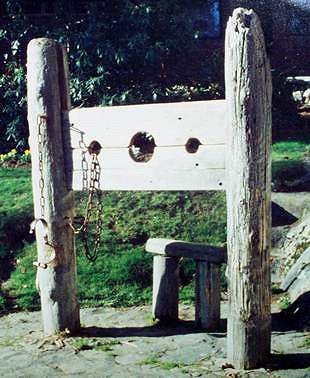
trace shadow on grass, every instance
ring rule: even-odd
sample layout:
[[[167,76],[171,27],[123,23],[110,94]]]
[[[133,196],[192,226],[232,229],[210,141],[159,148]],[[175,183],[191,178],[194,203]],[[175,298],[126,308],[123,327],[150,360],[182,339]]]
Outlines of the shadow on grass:
[[[295,160],[283,160],[279,161],[273,162],[272,167],[272,191],[289,192],[295,192],[310,191],[309,165],[303,161]]]

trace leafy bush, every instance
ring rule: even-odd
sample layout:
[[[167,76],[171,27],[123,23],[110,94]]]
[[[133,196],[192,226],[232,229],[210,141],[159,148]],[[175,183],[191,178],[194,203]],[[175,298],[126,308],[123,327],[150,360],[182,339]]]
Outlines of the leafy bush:
[[[195,39],[195,22],[192,10],[207,6],[203,0],[196,1],[195,6],[187,0],[172,2],[161,0],[151,0],[134,2],[126,0],[118,0],[111,2],[88,2],[85,7],[70,1],[55,0],[51,6],[54,12],[50,18],[36,18],[28,14],[40,6],[30,6],[29,2],[17,0],[5,0],[4,5],[7,15],[2,21],[0,28],[0,99],[1,122],[0,127],[0,150],[7,146],[11,148],[24,148],[27,144],[26,95],[25,65],[27,44],[32,38],[43,37],[52,38],[64,44],[68,49],[71,78],[71,94],[73,106],[84,106],[125,104],[160,101],[173,101],[215,98],[223,95],[223,55],[210,49],[211,43]]]
[[[1,114],[0,121],[0,150],[4,150],[8,146],[22,148],[27,145],[26,139],[28,134],[26,116],[26,84],[25,69],[16,62],[8,62],[4,71],[5,72],[0,72],[0,98],[2,99],[0,103],[0,110]],[[1,28],[0,30],[0,43],[1,41]]]
[[[18,152],[15,148],[13,149],[7,153],[0,154],[0,167],[12,167],[25,166],[29,166],[31,160],[31,156],[29,148],[22,152]]]
[[[2,296],[0,292],[0,312],[4,310],[5,308],[5,300],[3,296]]]

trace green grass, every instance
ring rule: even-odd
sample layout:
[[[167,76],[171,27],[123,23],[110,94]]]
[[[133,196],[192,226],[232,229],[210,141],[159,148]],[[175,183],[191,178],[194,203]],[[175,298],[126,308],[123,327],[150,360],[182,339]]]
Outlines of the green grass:
[[[81,240],[77,238],[78,290],[81,306],[98,306],[102,305],[121,306],[137,305],[151,302],[152,256],[144,252],[145,241],[150,237],[165,237],[218,245],[224,245],[226,241],[226,215],[225,194],[221,192],[161,192],[157,193],[109,192],[104,194],[104,222],[102,234],[102,245],[98,259],[95,263],[89,262],[85,257]],[[14,268],[10,279],[4,286],[11,296],[15,297],[19,308],[30,310],[39,308],[39,298],[35,285],[36,268],[32,266],[36,258],[36,246],[28,236],[29,224],[33,217],[30,169],[18,169],[0,168],[0,260],[0,279],[3,279],[10,269]],[[302,173],[301,160],[309,156],[309,146],[304,142],[289,141],[276,143],[273,147],[273,175],[275,180],[279,177],[293,177]],[[180,299],[186,303],[191,303],[194,297],[193,286],[193,277],[195,270],[195,263],[185,259],[181,266],[181,284]],[[83,215],[85,207],[85,196],[77,195],[76,208],[77,215]],[[4,309],[6,301],[0,291],[0,311]],[[15,255],[10,254],[13,249]]]
[[[185,365],[181,363],[172,361],[162,361],[160,360],[160,356],[154,355],[156,356],[152,356],[140,361],[139,364],[142,365],[152,365],[157,366],[162,369],[165,370],[171,370],[175,368],[184,368]]]
[[[105,352],[112,352],[113,350],[113,346],[121,344],[120,343],[120,341],[114,340],[99,340],[88,338],[79,338],[81,339],[73,340],[72,345],[75,349],[77,352],[85,350],[93,350]]]
[[[4,168],[0,168],[0,252],[0,258],[5,256],[10,250],[22,245],[21,241],[28,236],[29,226],[29,222],[32,216],[32,196],[30,174],[30,169],[24,169],[18,168],[14,169]]]
[[[98,306],[102,305],[119,306],[130,306],[151,302],[152,255],[144,252],[144,244],[148,237],[169,237],[220,245],[224,243],[226,238],[226,217],[224,192],[210,193],[155,193],[108,193],[104,199],[105,218],[102,236],[102,247],[96,263],[89,262],[85,257],[81,241],[77,237],[77,253],[78,287],[79,298],[82,306]],[[19,256],[19,262],[6,287],[13,296],[17,297],[17,303],[21,309],[34,309],[39,307],[38,295],[34,286],[36,269],[32,264],[36,257],[35,243],[26,246]],[[181,276],[181,284],[185,287],[181,292],[183,301],[190,302],[193,297],[193,288],[184,289],[192,282],[195,267],[192,261],[186,260],[182,263]],[[116,214],[113,229],[108,228],[112,211]],[[83,202],[78,208],[79,212],[84,206]]]
[[[310,144],[304,141],[283,141],[275,143],[272,147],[272,160],[275,162],[285,160],[291,160],[295,161],[302,160],[306,158],[310,158]]]
[[[296,186],[296,180],[297,180],[308,172],[307,171],[304,162],[306,159],[310,159],[310,144],[305,141],[282,141],[274,144],[272,147],[272,172],[273,190],[284,191],[299,190]]]
[[[4,310],[5,308],[5,300],[1,293],[0,294],[0,312]]]
[[[310,335],[308,332],[305,336],[304,340],[303,340],[298,344],[298,348],[306,348],[310,349]]]
[[[149,357],[140,361],[139,364],[142,365],[158,365],[159,367],[160,363],[160,359],[156,356],[151,356],[153,357]]]

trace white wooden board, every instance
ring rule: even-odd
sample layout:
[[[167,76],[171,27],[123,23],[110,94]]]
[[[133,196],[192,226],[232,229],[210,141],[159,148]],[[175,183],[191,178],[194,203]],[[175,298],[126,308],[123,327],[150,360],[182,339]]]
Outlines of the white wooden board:
[[[81,135],[82,131],[84,141],[87,146],[94,140],[98,141],[102,147],[99,158],[102,169],[101,180],[101,189],[106,190],[225,190],[225,150],[226,102],[222,100],[208,101],[141,105],[75,109],[69,112],[70,123],[72,127],[70,133],[73,160],[73,164],[67,168],[68,174],[72,173],[72,189],[77,190],[82,190],[82,151],[80,147]],[[156,145],[152,158],[147,162],[136,162],[130,157],[128,147],[133,136],[139,132],[146,132],[152,135]],[[196,138],[202,143],[196,153],[190,153],[186,151],[185,145],[189,138]],[[86,155],[88,162],[90,157],[88,153]]]

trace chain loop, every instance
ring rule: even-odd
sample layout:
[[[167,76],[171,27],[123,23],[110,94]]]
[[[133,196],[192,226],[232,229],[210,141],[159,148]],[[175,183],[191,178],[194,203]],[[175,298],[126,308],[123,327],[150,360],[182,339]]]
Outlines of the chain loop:
[[[44,129],[46,129],[47,116],[45,115],[38,115],[38,139],[39,161],[39,167],[40,177],[39,181],[40,197],[40,208],[41,218],[45,219],[44,218],[45,214],[45,204],[44,189],[45,185],[43,173],[43,153],[44,133]]]
[[[30,226],[30,233],[34,232],[38,223],[41,223],[44,230],[43,237],[45,244],[55,249],[56,244],[52,241],[51,243],[48,239],[48,225],[45,219],[45,206],[46,202],[44,194],[45,185],[44,176],[44,157],[43,150],[44,146],[45,136],[47,125],[47,116],[43,114],[39,114],[37,117],[38,135],[37,133],[38,147],[38,156],[39,176],[40,174],[39,181],[40,198],[39,200],[40,212],[40,216],[33,221]],[[54,249],[53,255],[48,261],[44,262],[34,262],[33,265],[45,269],[56,262],[56,255]]]
[[[82,178],[83,182],[83,190],[88,190],[88,196],[86,208],[86,213],[81,226],[79,227],[75,227],[72,219],[68,218],[67,219],[69,225],[75,234],[80,234],[84,248],[86,257],[91,261],[95,261],[97,259],[99,250],[101,243],[101,235],[103,223],[102,218],[103,211],[102,200],[102,193],[100,189],[100,182],[101,170],[98,155],[101,149],[101,147],[99,143],[95,141],[90,144],[87,148],[86,146],[81,133],[81,139],[79,143],[80,147],[82,147],[82,170],[83,174]],[[92,215],[95,215],[95,236],[94,247],[92,251],[90,251],[88,238],[89,236],[89,228]],[[86,157],[87,150],[91,156],[89,185],[88,182],[88,163]]]

